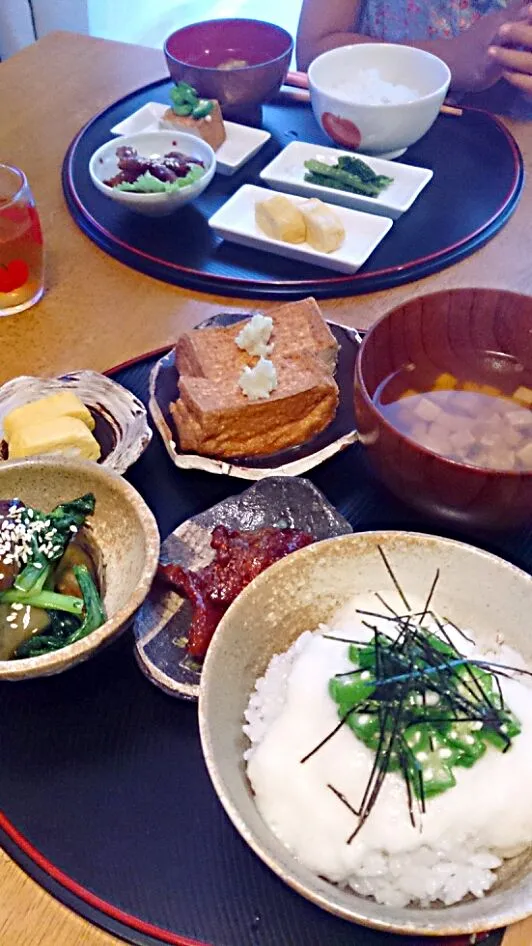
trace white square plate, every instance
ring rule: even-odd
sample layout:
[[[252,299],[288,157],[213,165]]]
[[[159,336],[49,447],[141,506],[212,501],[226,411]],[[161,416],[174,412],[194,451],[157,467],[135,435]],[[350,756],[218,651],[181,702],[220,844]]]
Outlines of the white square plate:
[[[392,226],[392,219],[341,207],[332,208],[342,222],[346,233],[344,242],[338,250],[329,254],[316,251],[306,243],[292,244],[268,238],[255,223],[255,203],[275,196],[272,191],[246,183],[209,219],[209,225],[226,240],[279,255],[345,273],[355,273],[366,261]],[[303,202],[299,196],[287,195],[289,200],[298,206]]]
[[[349,152],[309,143],[293,141],[281,151],[260,173],[260,178],[277,190],[309,197],[316,197],[328,202],[397,219],[410,208],[420,193],[433,177],[432,171],[378,158],[357,154],[349,156],[361,158],[377,174],[382,174],[393,178],[393,182],[378,197],[374,198],[312,184],[304,180],[305,172],[304,162],[311,159],[316,159],[332,165],[336,163],[338,157]]]
[[[226,139],[216,152],[217,172],[226,176],[232,175],[256,154],[271,137],[270,133],[261,129],[246,126],[225,120]],[[124,135],[140,132],[157,131],[161,130],[160,120],[167,108],[165,104],[151,102],[146,104],[130,116],[112,128],[111,133],[117,135]]]

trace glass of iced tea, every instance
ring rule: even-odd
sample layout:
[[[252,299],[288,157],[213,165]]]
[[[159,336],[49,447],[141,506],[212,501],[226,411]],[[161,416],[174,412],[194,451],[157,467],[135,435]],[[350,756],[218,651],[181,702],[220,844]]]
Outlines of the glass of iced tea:
[[[34,200],[25,175],[20,169],[0,163],[0,316],[12,315],[23,311],[36,303],[42,296],[44,289],[43,244],[40,223]]]

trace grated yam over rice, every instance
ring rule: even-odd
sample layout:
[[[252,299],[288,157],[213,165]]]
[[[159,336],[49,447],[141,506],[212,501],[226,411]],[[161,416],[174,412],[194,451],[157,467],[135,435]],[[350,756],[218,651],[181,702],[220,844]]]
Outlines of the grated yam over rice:
[[[375,755],[345,726],[304,765],[299,761],[338,725],[337,706],[327,692],[329,679],[336,673],[351,669],[346,644],[325,639],[323,633],[361,640],[371,636],[356,614],[353,602],[340,613],[329,627],[303,633],[284,654],[273,656],[264,676],[258,680],[245,714],[244,731],[251,743],[245,754],[248,775],[260,813],[275,835],[300,861],[318,875],[391,906],[404,906],[412,902],[426,907],[435,900],[450,905],[469,895],[480,898],[493,884],[503,859],[514,855],[532,844],[532,692],[524,677],[500,680],[504,699],[521,723],[522,731],[505,755],[490,747],[473,768],[453,768],[457,786],[427,800],[425,815],[416,814],[416,827],[411,826],[403,776],[389,772],[370,816],[351,844],[345,843],[356,825],[356,819],[326,786],[332,783],[356,808],[363,794]],[[454,643],[465,656],[485,658],[524,667],[522,657],[503,645],[488,654],[456,637]],[[356,607],[370,609],[368,600],[357,600]]]

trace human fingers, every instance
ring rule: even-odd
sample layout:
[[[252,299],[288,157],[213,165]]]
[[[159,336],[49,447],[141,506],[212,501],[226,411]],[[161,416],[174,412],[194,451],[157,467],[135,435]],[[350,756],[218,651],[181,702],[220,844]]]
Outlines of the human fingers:
[[[529,97],[532,97],[532,76],[517,72],[511,72],[503,71],[503,78],[510,84]]]
[[[501,26],[498,32],[498,38],[501,43],[505,45],[532,49],[532,23],[528,21],[518,21],[511,23],[506,23]]]
[[[505,70],[510,70],[527,75],[532,75],[532,51],[523,51],[505,47],[497,46],[489,48],[489,54],[493,61],[497,62],[498,65]]]

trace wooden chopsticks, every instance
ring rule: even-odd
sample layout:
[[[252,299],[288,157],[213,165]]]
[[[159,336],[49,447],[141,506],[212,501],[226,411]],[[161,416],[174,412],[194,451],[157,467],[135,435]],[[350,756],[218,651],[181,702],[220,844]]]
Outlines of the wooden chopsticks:
[[[307,74],[299,71],[293,71],[288,73],[284,84],[276,98],[277,101],[292,102],[297,102],[302,104],[306,104],[310,102],[310,97]],[[464,113],[462,109],[455,106],[443,104],[439,113],[459,117]]]

